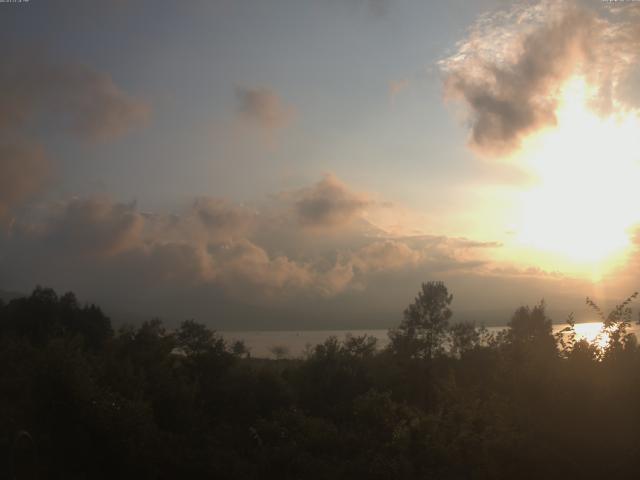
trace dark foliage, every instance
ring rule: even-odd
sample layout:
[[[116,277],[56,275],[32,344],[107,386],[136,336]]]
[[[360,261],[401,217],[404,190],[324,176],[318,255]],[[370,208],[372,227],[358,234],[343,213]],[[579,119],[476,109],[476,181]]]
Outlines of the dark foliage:
[[[504,332],[494,336],[472,324],[450,324],[452,297],[442,283],[425,283],[399,328],[390,332],[391,346],[380,350],[372,337],[331,338],[310,350],[304,358],[253,359],[241,343],[230,344],[208,328],[189,319],[170,332],[157,319],[113,333],[110,322],[97,306],[80,306],[72,293],[59,297],[50,289],[37,288],[31,296],[0,305],[0,475],[4,478],[90,479],[113,478],[160,479],[471,479],[636,478],[640,442],[640,415],[636,406],[640,398],[640,349],[630,332],[632,296],[606,316],[591,299],[587,301],[602,319],[608,344],[601,346],[577,340],[572,318],[566,330],[555,335],[543,304],[517,309]]]

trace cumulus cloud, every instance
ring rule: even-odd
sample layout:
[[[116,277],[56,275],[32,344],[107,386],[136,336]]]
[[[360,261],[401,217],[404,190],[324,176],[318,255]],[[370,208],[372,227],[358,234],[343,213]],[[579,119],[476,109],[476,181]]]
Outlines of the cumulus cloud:
[[[18,141],[0,143],[0,221],[8,217],[9,211],[14,206],[40,190],[47,179],[50,172],[50,164],[43,148],[29,143]]]
[[[371,202],[366,195],[352,191],[334,175],[329,174],[313,186],[299,191],[295,195],[296,199],[294,206],[298,220],[302,225],[314,227],[333,227],[343,225],[350,222],[364,211]]]
[[[35,278],[47,278],[62,265],[67,273],[77,272],[78,278],[101,275],[98,271],[111,273],[103,278],[138,278],[140,287],[151,288],[161,285],[182,289],[184,285],[206,285],[223,290],[233,297],[248,295],[259,301],[310,287],[316,274],[308,263],[294,261],[282,254],[271,254],[247,238],[250,228],[255,226],[255,217],[249,210],[225,200],[205,198],[198,198],[191,207],[179,214],[141,214],[134,204],[121,204],[104,197],[75,198],[60,205],[52,205],[36,223],[23,222],[17,225],[5,241],[7,248],[17,253],[0,259],[7,272],[23,269],[30,270]]]
[[[0,116],[0,130],[15,131],[24,127],[27,123],[49,115],[58,115],[64,120],[60,122],[83,138],[94,141],[110,139],[121,135],[146,121],[150,114],[150,108],[146,103],[123,92],[108,75],[96,71],[85,65],[69,63],[56,63],[41,53],[23,51],[8,56],[0,67],[0,102],[3,106]]]
[[[599,109],[611,108],[620,98],[619,91],[624,74],[637,58],[640,44],[639,28],[635,22],[600,14],[578,3],[567,1],[546,1],[517,4],[509,10],[480,18],[471,29],[467,37],[457,45],[456,52],[439,63],[444,73],[446,97],[462,101],[468,110],[471,133],[470,144],[476,151],[490,155],[500,155],[516,149],[524,137],[544,127],[555,125],[559,91],[567,79],[576,74],[584,76],[599,89]]]
[[[390,240],[377,241],[365,246],[356,252],[352,260],[353,264],[362,272],[392,270],[396,270],[408,267],[414,267],[425,260],[425,253],[419,249],[415,249],[400,241],[388,239]]]
[[[489,242],[476,242],[461,238],[453,238],[442,236],[427,236],[423,235],[410,237],[370,238],[363,246],[340,251],[336,262],[328,268],[318,271],[315,280],[323,295],[330,296],[349,291],[365,291],[374,278],[383,276],[388,279],[419,275],[426,277],[457,274],[485,275],[490,269],[490,264],[485,255],[478,255],[478,249],[499,248],[500,244]]]
[[[231,241],[234,239],[246,237],[254,222],[256,213],[244,207],[235,205],[224,199],[208,197],[200,197],[195,200],[193,210],[199,221],[206,231],[208,239],[220,241]]]
[[[125,204],[115,203],[106,198],[93,197],[86,199],[74,199],[65,204],[59,211],[54,213],[45,226],[43,240],[53,248],[59,251],[68,251],[80,256],[95,255],[113,255],[126,250],[137,244],[140,238],[144,224],[143,218],[136,210],[133,204]]]
[[[487,244],[443,237],[380,238],[385,233],[376,229],[374,236],[365,222],[355,224],[344,240],[334,241],[342,230],[307,229],[308,222],[300,223],[300,213],[315,224],[338,225],[355,217],[368,202],[364,196],[352,192],[345,184],[330,176],[307,189],[300,190],[278,202],[271,210],[264,205],[261,212],[225,199],[200,197],[179,213],[140,213],[135,204],[118,203],[103,197],[76,198],[41,209],[16,221],[10,232],[0,238],[0,284],[19,290],[37,282],[76,290],[86,296],[140,311],[180,311],[180,303],[197,294],[197,306],[183,304],[183,308],[197,308],[200,315],[231,305],[288,311],[302,307],[307,302],[319,304],[366,292],[373,278],[385,275],[434,275],[444,272],[479,270],[483,263],[472,263],[472,252]],[[312,240],[320,243],[328,241],[325,249],[304,248]],[[283,229],[272,225],[289,225]],[[319,202],[322,207],[309,207]]]
[[[375,241],[355,251],[351,258],[353,265],[361,272],[366,273],[384,271],[395,271],[427,266],[432,271],[474,271],[479,274],[482,268],[489,264],[485,259],[477,254],[478,249],[488,249],[499,248],[500,244],[493,242],[479,242],[461,238],[455,238],[443,236],[422,235],[418,236],[393,238]]]
[[[308,265],[297,263],[283,255],[271,256],[262,248],[245,239],[237,242],[214,249],[209,250],[217,267],[216,279],[233,294],[237,296],[250,295],[258,295],[272,299],[274,295],[292,293],[308,288],[313,283],[314,275]]]
[[[138,243],[116,256],[101,260],[97,264],[109,283],[106,288],[113,289],[118,289],[114,282],[123,282],[131,285],[131,288],[140,290],[146,295],[162,303],[162,296],[168,294],[171,290],[180,292],[187,288],[194,288],[206,283],[212,276],[210,259],[205,250],[197,244],[186,241],[167,241],[160,239],[151,239],[147,237],[146,241]]]
[[[128,95],[116,86],[109,76],[95,71],[85,65],[56,63],[41,52],[23,49],[17,52],[8,53],[0,66],[0,175],[0,220],[7,218],[10,210],[37,193],[45,184],[52,170],[52,163],[42,147],[29,134],[43,123],[56,126],[62,125],[86,140],[107,140],[123,134],[148,119],[150,110],[147,104]]]
[[[70,276],[80,283],[101,277],[107,289],[118,289],[123,279],[137,279],[137,287],[145,291],[158,287],[160,296],[168,287],[182,290],[185,286],[205,285],[224,290],[231,296],[251,295],[257,300],[266,299],[275,293],[307,286],[311,277],[306,265],[294,262],[282,255],[270,255],[263,249],[242,236],[202,234],[196,223],[198,219],[190,208],[178,216],[159,214],[139,214],[134,204],[121,204],[105,198],[71,199],[62,205],[51,207],[38,222],[18,224],[4,240],[5,252],[11,252],[0,259],[4,275],[0,275],[0,281],[7,282],[20,271],[28,272],[38,282],[54,277]],[[226,218],[234,218],[234,207],[230,207]],[[225,228],[229,225],[218,224],[215,229]]]
[[[295,110],[293,107],[286,105],[279,95],[271,89],[262,87],[256,88],[243,88],[239,87],[235,90],[238,101],[238,110],[246,119],[262,128],[269,130],[277,130],[289,126],[295,117]]]

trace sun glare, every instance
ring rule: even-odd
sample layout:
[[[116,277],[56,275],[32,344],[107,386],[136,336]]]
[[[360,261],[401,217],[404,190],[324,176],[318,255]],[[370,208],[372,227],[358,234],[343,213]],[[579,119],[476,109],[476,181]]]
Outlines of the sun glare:
[[[609,341],[609,334],[605,331],[602,330],[603,324],[600,322],[592,322],[588,323],[579,323],[575,324],[576,340],[585,340],[590,344],[602,349],[606,347]]]
[[[521,208],[517,239],[522,245],[564,256],[572,261],[588,265],[605,264],[614,256],[624,252],[629,243],[627,230],[639,220],[638,209],[640,174],[638,159],[640,155],[640,119],[636,111],[604,115],[598,114],[592,106],[595,94],[584,79],[578,77],[566,83],[557,113],[557,124],[526,141],[517,161],[527,169],[537,180],[534,186],[521,194]]]

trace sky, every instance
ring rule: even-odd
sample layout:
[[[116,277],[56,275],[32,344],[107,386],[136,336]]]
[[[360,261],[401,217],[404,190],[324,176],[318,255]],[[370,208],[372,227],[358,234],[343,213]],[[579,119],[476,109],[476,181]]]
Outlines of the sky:
[[[443,280],[454,294],[454,318],[501,324],[517,306],[545,300],[559,322],[570,311],[583,312],[586,295],[605,303],[623,299],[637,289],[640,158],[640,5],[634,2],[566,1],[271,0],[194,0],[187,2],[135,0],[31,0],[0,4],[0,37],[5,47],[0,84],[0,290],[28,292],[38,284],[75,292],[84,301],[98,302],[115,320],[160,317],[170,321],[193,318],[221,329],[385,328],[396,324],[423,281]]]

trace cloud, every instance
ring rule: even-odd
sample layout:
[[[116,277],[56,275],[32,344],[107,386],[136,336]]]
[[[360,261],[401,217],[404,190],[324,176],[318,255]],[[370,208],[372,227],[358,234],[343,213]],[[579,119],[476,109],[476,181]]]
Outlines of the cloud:
[[[42,148],[29,143],[18,141],[0,143],[0,222],[9,215],[10,209],[28,198],[40,190],[50,174],[50,162]]]
[[[205,251],[196,244],[185,241],[163,241],[159,238],[152,242],[148,239],[113,257],[101,259],[97,264],[105,276],[107,288],[116,290],[121,283],[132,289],[141,289],[144,295],[163,305],[162,296],[176,292],[181,292],[189,288],[194,288],[206,283],[212,276],[210,260]]]
[[[0,181],[0,220],[8,218],[10,211],[38,193],[45,185],[53,170],[51,161],[43,148],[33,137],[33,133],[42,123],[56,127],[61,125],[83,139],[93,141],[110,139],[122,135],[148,119],[151,110],[147,104],[128,95],[118,88],[109,76],[95,71],[85,65],[69,63],[65,64],[54,62],[40,51],[20,49],[7,54],[0,67]]]
[[[63,120],[59,122],[81,137],[90,141],[107,140],[124,134],[147,121],[150,115],[150,108],[146,103],[123,92],[108,75],[98,72],[85,65],[69,63],[56,63],[40,52],[22,51],[8,55],[0,67],[0,102],[3,106],[0,116],[0,131],[16,132],[23,128],[29,123],[53,115]]]
[[[44,230],[43,240],[57,251],[68,251],[74,255],[87,256],[107,256],[116,254],[126,250],[137,244],[140,238],[144,224],[143,218],[136,210],[134,205],[115,203],[106,198],[93,197],[86,199],[74,199],[65,204],[61,209],[49,218]]]
[[[300,223],[305,226],[318,227],[333,227],[346,224],[358,217],[371,202],[365,194],[353,192],[342,182],[333,175],[328,174],[320,181],[311,187],[297,191],[294,207],[297,217]]]
[[[60,203],[47,204],[16,220],[12,229],[0,238],[0,285],[19,290],[31,288],[37,282],[63,289],[72,289],[87,298],[141,313],[208,315],[217,310],[230,308],[245,312],[249,306],[258,317],[268,314],[276,323],[280,315],[302,314],[309,305],[332,305],[350,298],[365,298],[375,278],[401,278],[416,284],[415,275],[427,277],[445,272],[481,270],[484,263],[474,258],[474,252],[488,244],[444,237],[381,237],[385,232],[371,229],[366,222],[353,222],[350,229],[320,230],[308,229],[308,221],[323,225],[341,225],[358,216],[369,201],[363,195],[354,193],[335,177],[327,176],[315,185],[276,200],[270,207],[264,201],[259,210],[218,198],[200,197],[179,213],[140,213],[135,204],[119,203],[105,197],[76,198]],[[308,207],[318,202],[329,207]],[[300,212],[308,220],[300,222]]]
[[[295,262],[283,255],[271,256],[262,248],[246,239],[208,251],[212,256],[216,266],[216,280],[235,296],[258,295],[272,299],[277,295],[292,293],[308,288],[314,281],[314,275],[311,269],[306,265]]]
[[[447,98],[459,100],[467,107],[471,132],[470,146],[478,152],[489,155],[502,155],[517,148],[524,137],[538,130],[555,124],[559,90],[566,80],[576,74],[585,75],[590,83],[599,89],[599,109],[611,108],[619,99],[618,89],[622,87],[620,80],[637,57],[640,37],[636,23],[612,17],[607,18],[577,3],[566,1],[543,1],[535,3],[517,4],[509,10],[480,18],[471,29],[467,37],[458,44],[454,54],[440,62]]]
[[[245,119],[264,129],[271,130],[277,130],[289,126],[295,117],[295,109],[285,104],[278,94],[270,89],[261,87],[254,89],[237,87],[236,94],[239,103],[238,109]]]
[[[351,261],[361,272],[377,271],[396,270],[408,267],[413,267],[426,260],[425,252],[412,248],[405,243],[395,240],[385,240],[372,243],[362,248],[356,252]]]
[[[567,277],[558,271],[547,271],[538,267],[532,266],[523,268],[510,265],[505,266],[496,266],[490,269],[489,274],[504,277],[515,277],[524,276],[538,278],[538,277],[545,278],[558,279],[560,280]]]
[[[225,241],[231,241],[234,239],[246,237],[254,222],[255,218],[255,212],[243,207],[234,205],[224,199],[205,197],[200,197],[195,200],[193,210],[198,220],[205,229],[208,240]]]
[[[8,250],[16,253],[0,259],[7,272],[23,269],[31,271],[34,278],[49,278],[62,268],[68,274],[80,278],[101,276],[107,282],[122,278],[137,279],[141,288],[154,288],[159,285],[180,290],[186,285],[205,285],[224,290],[232,297],[253,296],[256,301],[272,299],[279,295],[309,287],[315,274],[308,264],[292,261],[284,255],[272,255],[246,237],[255,218],[248,210],[224,200],[198,198],[191,207],[181,214],[141,214],[133,204],[118,203],[104,197],[74,198],[60,205],[52,204],[37,222],[24,222],[17,225],[6,240]]]

